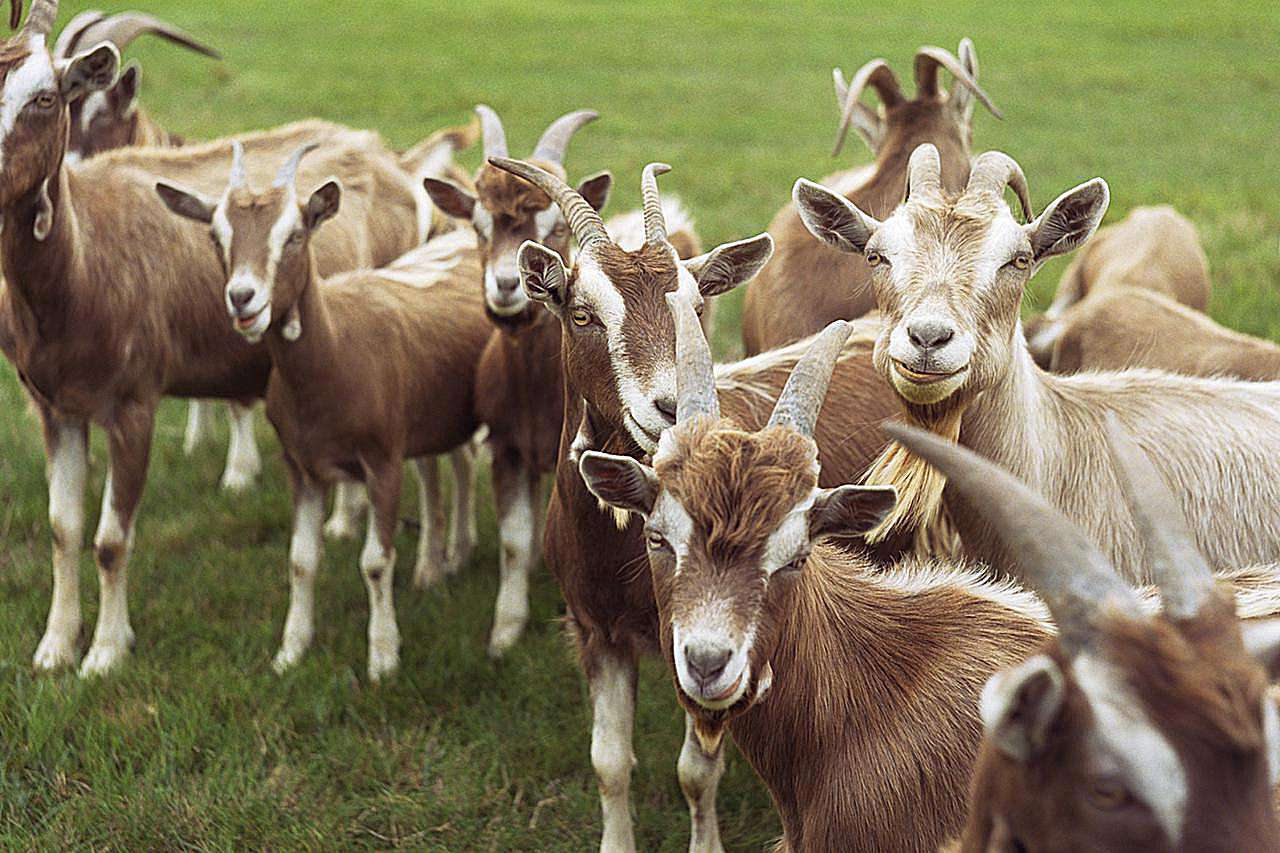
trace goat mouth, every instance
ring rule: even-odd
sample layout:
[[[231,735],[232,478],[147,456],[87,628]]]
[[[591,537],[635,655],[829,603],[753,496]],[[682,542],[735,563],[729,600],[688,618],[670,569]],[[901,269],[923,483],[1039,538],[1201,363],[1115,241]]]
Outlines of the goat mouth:
[[[661,433],[656,433],[647,428],[628,412],[624,418],[628,431],[645,452],[651,453],[655,450],[661,437]]]
[[[951,371],[942,372],[936,371],[921,371],[909,367],[897,359],[893,359],[893,368],[900,377],[915,384],[925,385],[943,381],[957,376],[967,370],[968,366],[966,365]]]
[[[265,309],[265,306],[250,314],[237,316],[234,319],[237,330],[244,331],[251,329],[256,323]]]
[[[712,711],[723,711],[735,705],[741,698],[745,686],[744,682],[748,675],[748,669],[744,667],[730,684],[722,690],[715,693],[708,693],[700,688],[690,696],[699,706]]]

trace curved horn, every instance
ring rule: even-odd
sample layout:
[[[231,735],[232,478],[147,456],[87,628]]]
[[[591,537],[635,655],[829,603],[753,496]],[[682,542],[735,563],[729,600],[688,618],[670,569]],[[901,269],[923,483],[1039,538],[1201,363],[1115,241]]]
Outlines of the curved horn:
[[[522,178],[547,193],[561,209],[578,243],[584,249],[596,243],[609,241],[609,236],[599,215],[579,193],[558,177],[530,163],[503,157],[489,157],[487,163]]]
[[[1174,496],[1148,457],[1113,415],[1108,413],[1107,433],[1112,457],[1151,567],[1153,580],[1160,587],[1165,611],[1174,619],[1188,619],[1196,616],[1214,588],[1213,573],[1199,549]]]
[[[23,36],[28,37],[36,35],[48,35],[52,32],[58,13],[58,0],[36,0],[32,5],[22,32]],[[21,4],[20,0],[10,0],[15,4],[18,13],[20,16]],[[14,16],[11,10],[11,21]]]
[[[222,59],[221,55],[214,49],[198,41],[180,28],[147,14],[139,12],[125,12],[109,16],[99,12],[88,12],[77,16],[64,28],[58,39],[54,52],[55,56],[67,58],[84,48],[108,41],[122,51],[141,35],[152,34],[213,59]]]
[[[281,166],[273,183],[274,187],[293,187],[295,183],[297,174],[302,158],[319,147],[318,143],[308,143],[299,147],[292,153],[287,161]]]
[[[868,85],[876,91],[886,108],[891,108],[905,101],[896,76],[884,59],[875,59],[862,66],[848,84],[842,115],[832,156],[838,155],[843,146],[855,109],[859,108],[868,109],[859,102],[861,94]]]
[[[232,140],[232,163],[229,178],[229,187],[234,188],[247,187],[247,175],[244,160],[244,152],[242,143],[238,140]]]
[[[1003,114],[955,56],[943,48],[932,46],[923,46],[917,51],[915,59],[915,76],[918,98],[937,98],[940,94],[938,79],[939,68],[944,68],[953,75],[956,82],[971,90],[980,102],[998,119],[1003,119]]]
[[[922,430],[897,423],[885,424],[885,431],[911,452],[926,460],[948,477],[948,487],[955,487],[970,507],[984,517],[1016,560],[1022,580],[1037,592],[1049,608],[1058,627],[1060,639],[1065,650],[1073,653],[1088,646],[1096,629],[1095,622],[1099,608],[1106,602],[1132,614],[1140,612],[1136,594],[1122,581],[1100,549],[1058,509],[1010,473],[969,450]]]
[[[923,143],[915,148],[910,156],[907,170],[906,197],[909,198],[913,195],[926,197],[934,201],[941,201],[943,194],[942,190],[940,156],[936,147],[930,143]]]
[[[592,110],[579,110],[565,115],[553,122],[541,136],[530,158],[562,165],[570,140],[580,128],[598,118],[598,114]]]
[[[841,319],[828,325],[814,340],[794,368],[786,383],[766,426],[787,426],[811,439],[839,356],[852,330],[852,325]]]
[[[664,163],[648,163],[643,169],[641,186],[643,217],[646,245],[664,243],[667,239],[666,225],[657,184],[656,176],[670,172],[672,167]]]
[[[10,29],[17,29],[21,21],[22,7],[22,0],[10,0],[10,16],[9,23]]]
[[[698,416],[705,416],[716,420],[721,416],[715,382],[712,354],[692,301],[677,291],[665,295],[675,323],[677,388],[677,424]]]
[[[500,119],[495,111],[487,105],[481,104],[476,106],[474,111],[480,119],[481,124],[484,155],[486,159],[493,157],[508,157],[508,150],[504,127]]]
[[[1014,188],[1023,212],[1024,221],[1029,222],[1034,219],[1026,178],[1019,164],[1006,154],[998,151],[988,151],[978,156],[973,164],[965,195],[993,195],[997,198],[1003,197],[1006,186]]]

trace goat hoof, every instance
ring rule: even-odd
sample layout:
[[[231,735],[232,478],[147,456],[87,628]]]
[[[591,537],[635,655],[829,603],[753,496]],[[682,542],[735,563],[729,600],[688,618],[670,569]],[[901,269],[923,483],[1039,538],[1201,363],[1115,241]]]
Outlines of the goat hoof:
[[[399,664],[398,652],[375,652],[370,655],[368,674],[371,682],[379,683],[393,675],[398,670]]]
[[[488,656],[495,660],[500,659],[515,646],[523,631],[524,625],[524,619],[517,622],[507,622],[496,624],[492,631],[488,649]]]
[[[229,493],[238,494],[248,491],[254,484],[257,475],[248,472],[227,470],[224,474],[221,483],[221,488]]]
[[[75,662],[75,637],[78,632],[71,632],[67,634],[56,634],[49,632],[43,637],[34,655],[33,665],[36,670],[43,671],[51,671],[73,666]]]
[[[104,676],[122,663],[128,657],[130,648],[132,644],[132,638],[124,639],[120,642],[106,643],[95,643],[85,656],[80,668],[79,674],[83,678]]]

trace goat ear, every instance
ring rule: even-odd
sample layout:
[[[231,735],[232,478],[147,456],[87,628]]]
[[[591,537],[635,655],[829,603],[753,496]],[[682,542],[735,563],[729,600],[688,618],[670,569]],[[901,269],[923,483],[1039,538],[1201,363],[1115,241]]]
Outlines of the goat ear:
[[[1038,218],[1024,226],[1032,245],[1034,259],[1038,263],[1050,257],[1070,252],[1085,242],[1096,231],[1109,205],[1109,187],[1103,178],[1095,178],[1062,194],[1049,205]]]
[[[1062,708],[1065,692],[1063,675],[1056,662],[1047,655],[1038,654],[1017,666],[994,674],[984,687],[980,702],[980,712],[987,735],[1000,751],[1015,761],[1026,762],[1044,746],[1048,730]]]
[[[611,506],[647,516],[652,511],[659,489],[656,475],[652,469],[631,457],[609,454],[596,451],[585,451],[579,459],[579,471],[588,489],[600,500]]]
[[[839,251],[860,254],[864,252],[867,243],[880,226],[880,222],[864,213],[843,196],[811,181],[801,178],[794,184],[792,197],[804,226],[821,242]]]
[[[104,42],[59,64],[59,86],[64,99],[69,102],[79,99],[91,92],[108,90],[115,80],[119,64],[119,53],[115,46],[109,42]]]
[[[315,230],[319,225],[335,216],[339,210],[341,198],[341,186],[337,180],[331,179],[314,191],[303,209],[303,219],[305,227],[309,230]]]
[[[114,111],[120,116],[127,116],[133,109],[139,93],[140,77],[140,66],[136,63],[130,63],[123,71],[110,92]]]
[[[200,195],[163,182],[156,182],[155,187],[156,191],[167,207],[173,212],[183,217],[207,224],[212,222],[214,212],[216,208],[216,203]]]
[[[896,505],[897,493],[894,486],[844,485],[833,489],[820,489],[809,514],[809,532],[811,540],[833,535],[860,535],[877,527]]]
[[[592,208],[598,212],[602,210],[607,202],[612,186],[613,178],[611,172],[605,171],[587,177],[577,186],[577,191],[588,203]]]
[[[754,277],[771,257],[774,247],[772,237],[765,233],[746,239],[721,245],[707,253],[681,262],[697,281],[700,294],[704,297],[713,297],[729,291]]]
[[[1245,648],[1263,667],[1268,672],[1269,680],[1273,681],[1280,677],[1280,619],[1241,622],[1241,627]]]
[[[522,286],[530,299],[541,303],[557,314],[564,303],[567,280],[567,274],[559,254],[535,242],[527,240],[518,249],[517,262]]]
[[[450,181],[428,177],[424,179],[424,187],[434,205],[449,216],[469,221],[471,220],[476,202],[476,198],[462,188]]]

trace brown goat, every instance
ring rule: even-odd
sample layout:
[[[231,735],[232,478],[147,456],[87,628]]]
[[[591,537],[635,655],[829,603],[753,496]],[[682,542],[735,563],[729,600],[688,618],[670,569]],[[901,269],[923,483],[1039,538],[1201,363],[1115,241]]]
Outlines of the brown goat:
[[[1240,623],[1249,598],[1239,588],[1234,602],[1227,584],[1217,584],[1161,473],[1113,417],[1107,427],[1112,454],[1163,597],[1162,613],[1146,613],[1108,559],[1074,523],[1011,475],[971,453],[921,431],[896,431],[894,437],[943,470],[952,486],[989,517],[1010,549],[1021,554],[1024,572],[1051,609],[1059,632],[1036,656],[995,676],[983,691],[982,713],[986,734],[972,784],[971,806],[963,851],[1267,851],[1280,849],[1280,829],[1272,793],[1280,774],[1280,715],[1267,693],[1268,673],[1280,673],[1280,626],[1275,569],[1232,578],[1263,593],[1270,620]]]
[[[1001,115],[977,83],[978,65],[972,41],[962,40],[959,59],[940,47],[921,47],[915,56],[916,97],[909,100],[903,95],[895,75],[883,59],[872,60],[860,69],[846,88],[836,149],[837,153],[851,122],[867,142],[876,158],[871,170],[834,176],[841,185],[840,191],[853,203],[879,217],[891,212],[904,195],[908,157],[920,143],[930,142],[942,152],[944,181],[949,189],[962,189],[968,177],[974,96],[997,116]],[[772,259],[747,287],[742,319],[743,341],[749,355],[812,335],[835,319],[855,319],[876,308],[865,264],[810,238],[793,202],[776,214],[769,228],[777,249]],[[876,91],[883,105],[882,115],[858,102],[868,85]],[[949,91],[941,90],[937,79],[942,68],[951,73],[955,81]],[[837,94],[843,82],[837,69]]]
[[[469,234],[464,257],[450,258],[431,243],[392,269],[352,273],[322,282],[317,273],[310,242],[318,226],[337,215],[342,191],[337,181],[327,181],[300,203],[294,184],[302,147],[281,170],[270,189],[259,193],[249,187],[238,148],[229,185],[216,204],[161,183],[156,188],[173,212],[211,227],[224,260],[227,307],[236,329],[254,342],[264,337],[274,367],[266,394],[267,413],[282,443],[294,493],[295,515],[290,557],[291,603],[276,667],[280,671],[295,664],[314,637],[314,583],[322,548],[322,521],[326,487],[341,480],[362,480],[370,497],[369,533],[359,562],[369,593],[369,676],[377,681],[398,667],[399,637],[393,604],[394,545],[403,462],[461,450],[478,427],[474,417],[474,367],[491,331],[473,282],[478,270]],[[422,545],[417,573],[424,571],[432,509],[424,488]]]
[[[1045,314],[1030,318],[1024,325],[1024,333],[1033,356],[1041,367],[1050,370],[1054,344],[1065,328],[1065,319],[1071,308],[1090,297],[1118,288],[1139,288],[1166,295],[1175,301],[1201,312],[1207,310],[1211,289],[1206,258],[1194,225],[1170,206],[1136,207],[1119,223],[1102,228],[1083,247],[1062,276],[1054,300]]]

